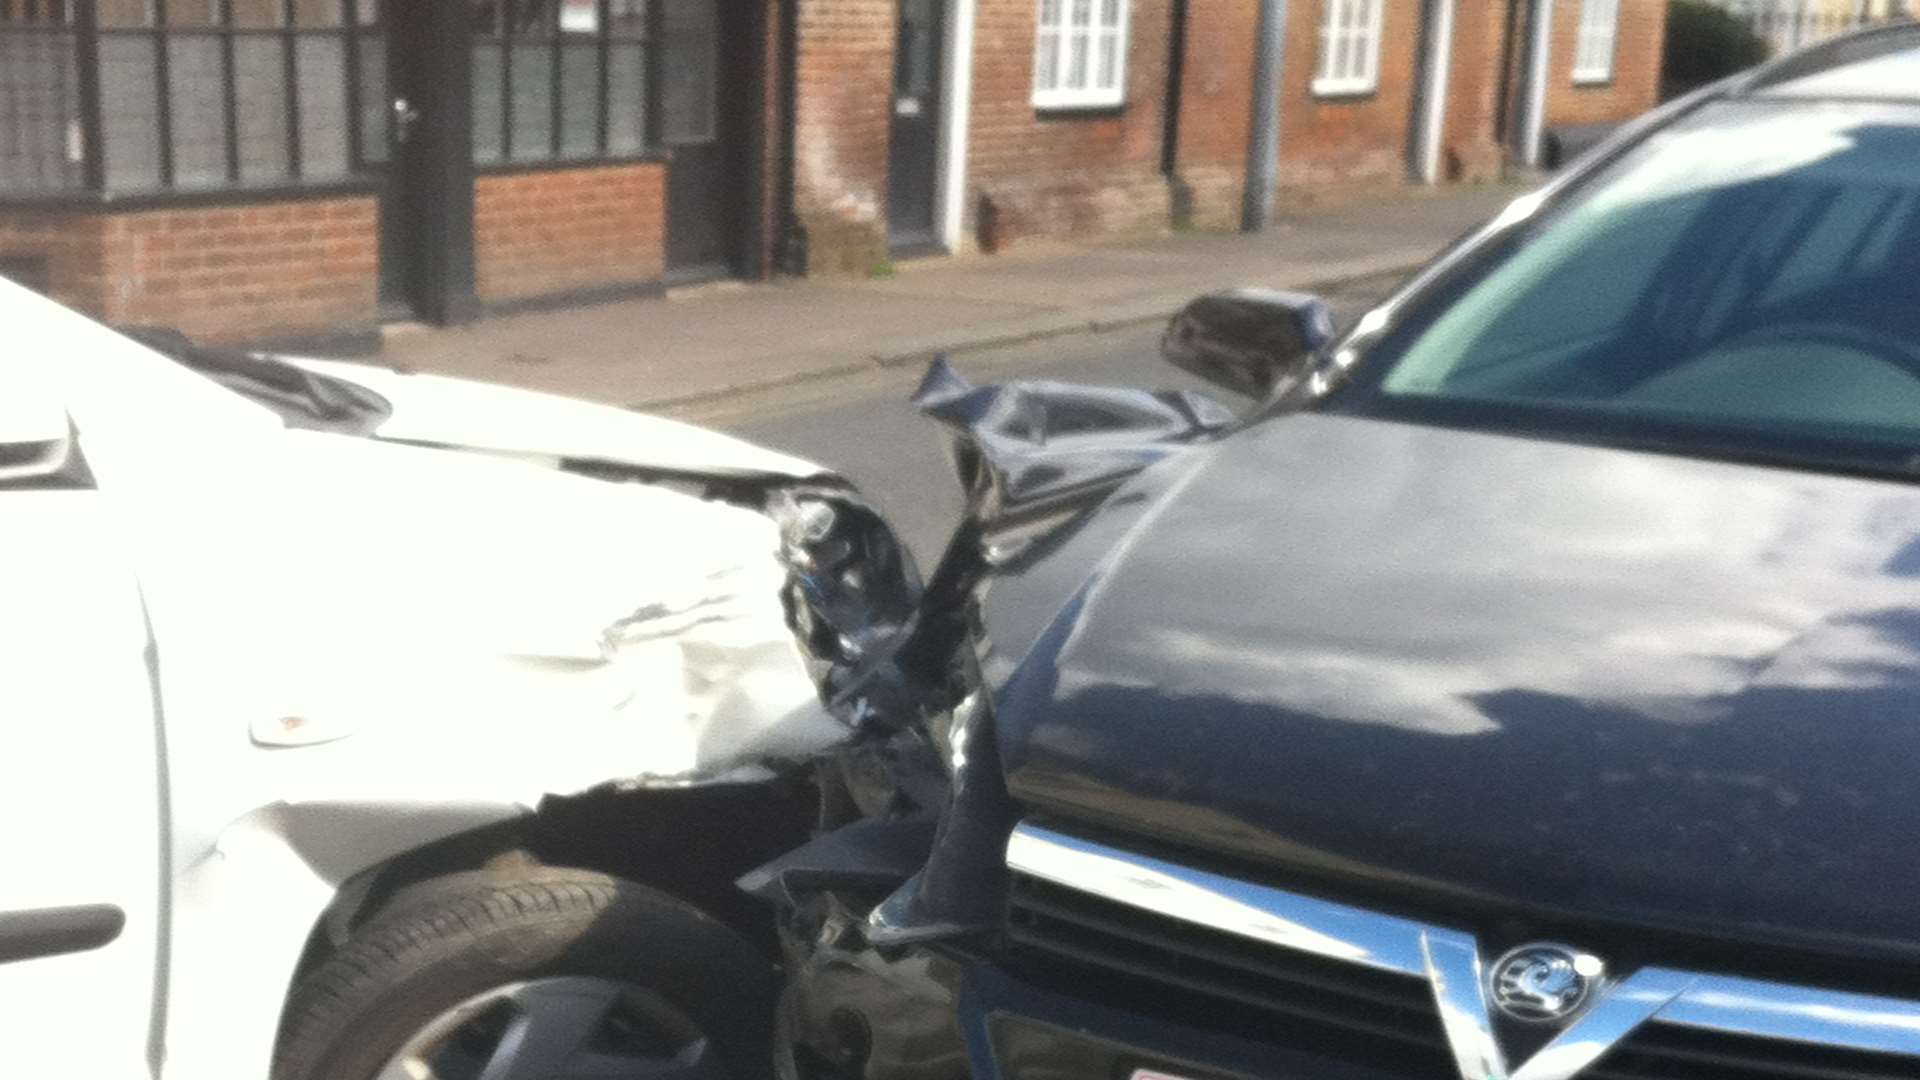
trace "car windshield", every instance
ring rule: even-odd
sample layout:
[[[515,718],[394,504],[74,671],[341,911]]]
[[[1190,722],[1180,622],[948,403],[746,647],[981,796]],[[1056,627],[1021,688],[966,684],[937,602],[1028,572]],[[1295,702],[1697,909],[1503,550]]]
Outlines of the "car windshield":
[[[1716,104],[1655,135],[1446,280],[1367,353],[1350,383],[1323,405],[1330,410],[1828,467],[1911,473],[1920,459],[1920,108],[1890,103],[1761,101]]]

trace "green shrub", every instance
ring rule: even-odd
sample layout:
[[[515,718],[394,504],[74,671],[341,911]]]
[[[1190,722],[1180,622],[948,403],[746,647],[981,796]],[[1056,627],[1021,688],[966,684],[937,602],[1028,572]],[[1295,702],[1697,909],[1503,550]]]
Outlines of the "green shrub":
[[[1766,61],[1771,52],[1768,42],[1752,31],[1742,19],[1720,7],[1698,0],[1670,0],[1662,74],[1663,96],[1674,96]]]

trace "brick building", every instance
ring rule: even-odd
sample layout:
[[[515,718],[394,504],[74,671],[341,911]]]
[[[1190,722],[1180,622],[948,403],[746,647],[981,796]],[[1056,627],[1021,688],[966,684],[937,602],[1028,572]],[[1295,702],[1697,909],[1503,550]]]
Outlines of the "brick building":
[[[1543,126],[1623,120],[1654,102],[1665,0],[0,0],[0,270],[115,323],[172,325],[214,340],[373,343],[384,319],[461,323],[486,312],[641,294],[678,281],[775,273],[861,273],[911,254],[1000,249],[1038,238],[1239,226],[1270,192],[1482,178],[1536,156]],[[1273,186],[1247,191],[1256,136],[1278,137]],[[1277,81],[1261,83],[1260,42],[1278,59]]]

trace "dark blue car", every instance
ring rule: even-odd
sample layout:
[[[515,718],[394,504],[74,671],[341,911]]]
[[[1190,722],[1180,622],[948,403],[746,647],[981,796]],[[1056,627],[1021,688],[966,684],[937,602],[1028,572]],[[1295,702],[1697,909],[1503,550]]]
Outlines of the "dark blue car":
[[[1311,298],[1249,291],[1201,300],[1168,335],[1176,360],[1268,398],[1250,420],[1230,423],[1188,400],[1046,402],[933,385],[933,404],[970,431],[960,464],[976,495],[977,572],[941,571],[928,585],[967,614],[942,632],[922,626],[901,666],[942,664],[959,705],[926,740],[934,765],[915,775],[907,736],[843,767],[838,828],[747,882],[778,902],[790,975],[780,1052],[789,1079],[1281,1080],[1878,1080],[1920,1076],[1920,222],[1920,30],[1906,27],[1846,37],[1701,92],[1637,123],[1459,245],[1338,339]],[[1101,438],[1106,424],[1153,429],[1136,453]]]

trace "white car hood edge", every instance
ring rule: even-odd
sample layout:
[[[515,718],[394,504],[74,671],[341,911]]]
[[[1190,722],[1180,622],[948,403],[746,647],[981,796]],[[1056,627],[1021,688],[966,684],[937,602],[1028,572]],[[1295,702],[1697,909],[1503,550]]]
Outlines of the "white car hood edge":
[[[370,364],[296,357],[275,357],[298,367],[359,385],[387,399],[393,412],[371,434],[384,440],[469,449],[501,454],[596,461],[641,469],[712,476],[831,480],[833,474],[819,466],[724,434],[669,419],[535,391],[429,374],[406,373]]]

